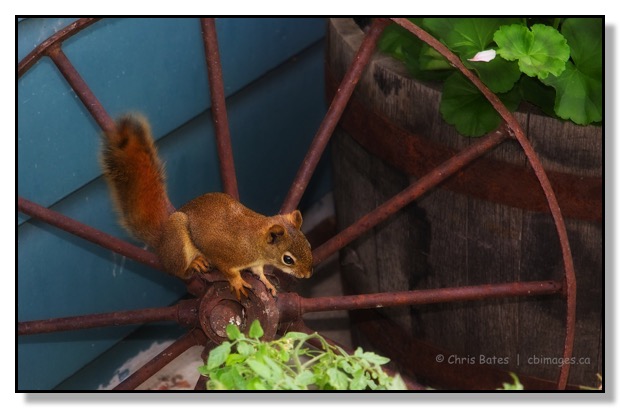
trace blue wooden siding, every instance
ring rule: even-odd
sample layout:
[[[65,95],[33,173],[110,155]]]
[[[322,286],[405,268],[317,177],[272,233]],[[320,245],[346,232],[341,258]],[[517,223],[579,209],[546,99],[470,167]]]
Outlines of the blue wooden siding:
[[[169,195],[176,206],[202,193],[221,189],[211,123],[205,60],[199,21],[185,18],[122,19],[102,19],[65,43],[62,48],[112,117],[127,111],[140,111],[149,117],[168,173]],[[242,202],[263,213],[276,213],[324,114],[322,39],[326,22],[321,19],[216,19],[237,173]],[[117,224],[98,163],[99,128],[50,61],[44,58],[18,80],[18,194],[123,239],[129,239]],[[18,218],[18,321],[161,306],[173,303],[185,292],[179,281],[20,214]],[[134,330],[135,326],[23,337],[18,338],[18,389],[51,389]],[[74,19],[26,19],[18,22],[18,59],[23,58],[37,44]],[[330,189],[329,171],[324,160],[304,199],[308,205]]]

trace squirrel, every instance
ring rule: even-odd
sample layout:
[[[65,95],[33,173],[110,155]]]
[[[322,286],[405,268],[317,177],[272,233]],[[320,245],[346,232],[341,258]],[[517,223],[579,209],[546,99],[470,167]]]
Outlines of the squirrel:
[[[120,223],[136,238],[153,248],[166,272],[184,279],[214,268],[222,272],[230,283],[231,290],[239,300],[252,286],[242,278],[241,271],[247,269],[257,276],[274,297],[278,291],[264,275],[264,265],[271,265],[295,277],[308,278],[312,273],[312,255],[310,245],[300,229],[303,221],[301,213],[297,210],[282,215],[264,216],[249,209],[226,193],[207,193],[190,201],[175,211],[166,192],[165,174],[146,118],[135,113],[117,119],[115,129],[104,132],[100,161],[115,206],[120,216]]]

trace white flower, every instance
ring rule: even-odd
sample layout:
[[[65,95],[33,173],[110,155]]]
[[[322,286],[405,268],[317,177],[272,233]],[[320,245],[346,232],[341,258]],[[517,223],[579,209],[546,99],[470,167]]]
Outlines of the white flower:
[[[496,55],[496,51],[492,49],[488,50],[486,50],[478,52],[473,58],[468,59],[468,61],[477,62],[488,62],[494,59]]]

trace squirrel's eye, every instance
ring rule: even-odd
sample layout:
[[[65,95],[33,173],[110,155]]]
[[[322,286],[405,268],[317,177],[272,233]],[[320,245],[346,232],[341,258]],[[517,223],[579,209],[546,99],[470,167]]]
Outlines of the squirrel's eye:
[[[293,265],[295,263],[294,259],[290,256],[288,255],[284,255],[282,259],[284,264],[289,265]]]

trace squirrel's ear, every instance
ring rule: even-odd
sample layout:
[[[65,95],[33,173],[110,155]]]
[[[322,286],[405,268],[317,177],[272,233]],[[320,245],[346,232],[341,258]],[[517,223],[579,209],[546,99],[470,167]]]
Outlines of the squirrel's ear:
[[[285,231],[283,226],[279,224],[273,224],[269,229],[267,233],[267,243],[272,244],[274,244],[278,242],[280,238],[284,235]]]
[[[291,224],[297,229],[301,229],[300,228],[302,224],[303,220],[301,213],[297,210],[294,210],[294,211],[288,214],[286,214],[286,217]]]

